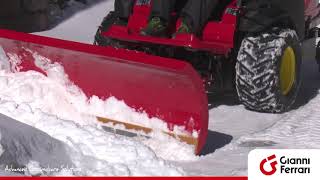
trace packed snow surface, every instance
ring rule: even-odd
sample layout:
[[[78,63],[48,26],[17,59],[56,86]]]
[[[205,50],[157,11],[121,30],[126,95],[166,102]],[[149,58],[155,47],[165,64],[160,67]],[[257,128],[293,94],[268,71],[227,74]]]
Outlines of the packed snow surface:
[[[46,133],[52,137],[64,143],[74,166],[82,169],[72,174],[89,175],[220,175],[247,175],[247,156],[250,151],[256,148],[320,148],[320,97],[319,93],[320,85],[320,77],[314,58],[308,50],[304,52],[302,83],[301,88],[295,107],[289,112],[282,114],[267,114],[248,111],[233,98],[222,96],[210,96],[209,127],[209,133],[207,143],[202,156],[198,157],[193,156],[191,148],[165,136],[159,136],[155,139],[146,139],[142,137],[130,139],[105,132],[87,112],[106,113],[105,106],[123,109],[127,108],[124,103],[112,98],[106,101],[102,101],[96,98],[86,99],[78,89],[70,84],[58,66],[54,66],[50,69],[51,75],[47,77],[35,72],[19,73],[11,73],[4,70],[0,70],[0,112]],[[89,5],[78,5],[63,11],[60,22],[49,31],[37,33],[37,34],[87,43],[92,43],[94,34],[102,19],[109,11],[113,10],[113,0],[89,0]],[[25,166],[31,168],[40,166],[41,162],[33,160]],[[126,112],[116,111],[117,116],[136,116]],[[0,53],[0,59],[8,58]],[[55,175],[66,174],[70,172],[60,172]],[[8,64],[3,64],[2,69],[6,68]],[[5,151],[3,146],[0,150]]]

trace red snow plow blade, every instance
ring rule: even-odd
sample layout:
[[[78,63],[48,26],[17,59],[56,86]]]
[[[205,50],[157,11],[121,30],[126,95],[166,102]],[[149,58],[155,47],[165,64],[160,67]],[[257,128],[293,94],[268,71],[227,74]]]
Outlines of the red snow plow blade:
[[[57,62],[63,66],[65,72],[71,81],[81,89],[89,97],[95,95],[102,99],[112,96],[124,101],[127,105],[139,111],[145,112],[151,117],[156,117],[166,122],[169,130],[167,134],[174,136],[190,144],[195,145],[195,153],[199,154],[206,141],[208,122],[208,107],[206,94],[201,79],[195,70],[188,64],[184,62],[145,54],[140,52],[131,51],[123,49],[116,49],[109,47],[101,47],[62,40],[22,33],[5,30],[0,30],[0,45],[8,57],[10,62],[9,54],[15,54],[19,56],[20,62],[18,71],[23,71],[34,70],[46,74],[45,71],[35,65],[35,60],[31,52],[35,52],[38,54],[51,60],[52,63]],[[104,118],[98,118],[100,121],[115,124],[124,124],[126,128],[141,130],[147,132],[151,131],[150,128],[128,123],[124,120],[112,120]],[[184,128],[186,133],[182,134],[177,134],[172,131],[174,126],[179,126]]]

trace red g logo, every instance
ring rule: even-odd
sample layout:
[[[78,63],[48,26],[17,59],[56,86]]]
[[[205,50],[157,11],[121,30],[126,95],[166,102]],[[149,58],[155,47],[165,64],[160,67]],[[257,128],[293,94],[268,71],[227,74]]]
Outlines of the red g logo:
[[[274,159],[276,159],[276,155],[273,155],[269,157],[268,158],[261,161],[260,166],[260,170],[264,175],[269,176],[270,176],[276,173],[277,170],[276,165],[279,163]],[[264,167],[267,162],[268,162],[269,162],[269,163],[272,169],[271,171],[266,171]],[[273,161],[271,162],[268,161]]]

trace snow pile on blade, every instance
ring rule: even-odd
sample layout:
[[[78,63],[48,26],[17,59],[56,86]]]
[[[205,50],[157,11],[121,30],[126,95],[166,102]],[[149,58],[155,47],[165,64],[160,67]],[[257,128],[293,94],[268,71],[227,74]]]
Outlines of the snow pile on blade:
[[[105,132],[100,125],[96,122],[96,118],[88,115],[91,113],[98,113],[119,116],[124,116],[130,119],[138,119],[144,121],[148,121],[147,115],[138,113],[126,106],[124,102],[119,101],[114,98],[110,98],[105,101],[94,98],[88,100],[84,94],[75,86],[69,82],[59,64],[47,64],[46,69],[48,76],[42,74],[34,71],[10,73],[5,67],[9,66],[6,64],[1,64],[2,69],[0,72],[0,112],[21,122],[30,125],[47,133],[51,136],[67,144],[70,149],[70,156],[75,166],[82,170],[79,172],[71,172],[71,175],[133,175],[137,176],[142,175],[184,175],[182,170],[169,164],[158,156],[166,159],[175,160],[186,160],[197,159],[193,154],[192,147],[164,135],[159,135],[157,140],[153,139],[149,139],[135,140],[128,138]],[[0,53],[0,58],[6,58],[6,55]],[[64,171],[57,175],[66,175]],[[39,57],[40,62],[46,62]],[[13,55],[9,58],[18,58]]]
[[[56,64],[60,64],[64,72],[70,81],[78,87],[87,97],[91,98],[92,104],[98,104],[90,110],[96,111],[97,106],[104,113],[99,113],[106,116],[96,118],[104,123],[123,126],[127,129],[133,129],[137,131],[143,131],[148,134],[155,131],[162,131],[169,136],[173,136],[180,140],[189,144],[193,145],[195,154],[200,154],[202,149],[205,145],[208,132],[208,107],[207,98],[202,81],[198,73],[193,69],[191,65],[185,62],[172,59],[149,55],[145,53],[123,49],[117,49],[110,47],[102,47],[57,39],[10,31],[6,30],[0,30],[0,43],[9,61],[3,65],[17,72],[37,71],[45,75],[50,75],[49,69]],[[105,100],[114,97],[120,100],[124,100],[126,104],[135,110],[126,109],[131,112],[129,116],[117,110],[111,112],[110,103],[98,103],[99,99]],[[132,116],[133,112],[139,112],[140,114]],[[109,113],[105,113],[105,108],[107,108]],[[111,120],[110,116],[117,117]],[[86,111],[91,109],[85,107]],[[124,104],[119,107],[125,107]]]
[[[88,116],[91,115],[105,117],[112,119],[121,119],[131,123],[147,126],[156,129],[164,131],[169,131],[165,122],[157,118],[149,118],[147,114],[142,112],[141,113],[127,106],[124,101],[117,100],[115,97],[111,97],[104,101],[93,95],[89,100],[86,96],[77,86],[70,82],[62,66],[57,63],[51,63],[50,60],[35,53],[30,50],[26,50],[33,54],[36,66],[43,70],[49,79],[49,82],[44,82],[37,85],[37,87],[45,87],[44,91],[40,89],[39,93],[33,91],[35,85],[31,77],[29,82],[23,82],[26,83],[31,83],[26,85],[26,89],[21,92],[22,96],[15,99],[18,102],[24,102],[37,101],[39,97],[42,97],[41,102],[34,103],[36,107],[41,109],[45,112],[51,114],[56,114],[59,118],[66,119],[78,119],[80,123],[84,119],[78,112]],[[18,71],[14,72],[19,72],[19,65],[20,60],[17,55],[8,53],[11,62],[17,62],[12,67]],[[55,89],[48,92],[46,91],[48,88]],[[22,84],[17,84],[18,86]],[[66,106],[61,106],[62,104]]]

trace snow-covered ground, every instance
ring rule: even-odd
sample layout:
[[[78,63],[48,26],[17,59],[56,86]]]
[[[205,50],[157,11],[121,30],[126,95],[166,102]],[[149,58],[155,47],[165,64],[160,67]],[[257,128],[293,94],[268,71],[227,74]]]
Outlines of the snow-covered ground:
[[[67,40],[71,40],[86,43],[92,44],[94,39],[93,38],[95,33],[103,18],[109,11],[113,9],[114,0],[89,0],[88,5],[84,5],[76,2],[71,1],[72,5],[71,7],[67,9],[63,12],[54,13],[59,17],[56,19],[57,23],[51,30],[43,32],[37,33],[35,34],[43,35],[51,37],[55,37]]]
[[[157,139],[131,139],[106,132],[96,123],[94,118],[84,114],[86,109],[94,108],[98,104],[119,104],[118,100],[112,99],[107,102],[102,102],[96,99],[90,105],[76,87],[70,86],[66,79],[62,76],[59,67],[52,67],[52,76],[48,78],[36,73],[18,73],[14,74],[1,70],[0,75],[0,112],[21,122],[31,131],[35,133],[40,130],[44,132],[60,144],[55,152],[63,152],[62,155],[67,155],[70,160],[61,164],[70,164],[75,168],[73,172],[67,171],[54,172],[49,175],[169,175],[247,175],[247,156],[250,150],[257,148],[320,148],[320,97],[319,93],[320,85],[320,76],[315,61],[306,54],[303,64],[303,82],[296,106],[292,111],[284,114],[265,114],[248,111],[243,106],[238,104],[229,97],[209,97],[212,104],[210,111],[208,142],[201,157],[194,157],[191,148],[168,137],[162,136]],[[49,31],[36,33],[37,34],[86,43],[91,43],[96,30],[102,19],[113,7],[113,0],[91,0],[88,6],[78,4],[67,11],[56,26]],[[30,169],[45,166],[45,162],[35,158],[25,158],[25,161],[15,161],[21,166],[23,165]],[[2,147],[0,153],[12,150],[11,146],[4,146],[2,142],[8,142],[5,137],[0,135]],[[34,152],[31,147],[23,146],[27,152]],[[0,158],[0,164],[9,163]],[[55,162],[62,159],[58,156]],[[1,135],[3,131],[0,127]]]

